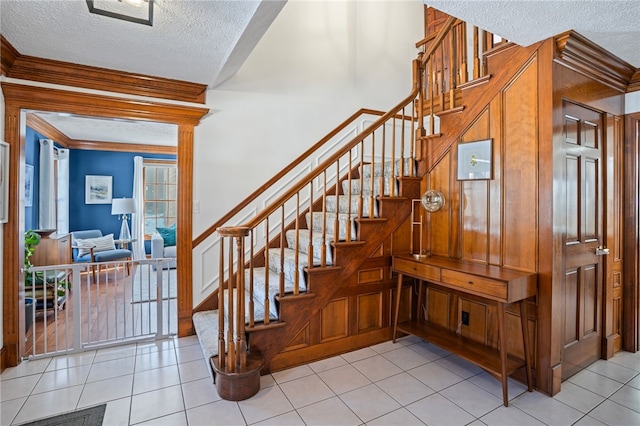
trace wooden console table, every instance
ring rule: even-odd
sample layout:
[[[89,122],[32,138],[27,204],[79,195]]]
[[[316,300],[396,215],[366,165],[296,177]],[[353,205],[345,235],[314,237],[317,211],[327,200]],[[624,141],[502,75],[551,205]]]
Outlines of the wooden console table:
[[[537,274],[466,262],[454,259],[435,256],[429,257],[415,257],[410,254],[394,255],[392,269],[398,273],[396,300],[394,314],[393,342],[395,342],[398,330],[405,333],[412,334],[454,353],[480,367],[501,381],[502,385],[504,406],[508,406],[508,395],[507,376],[525,364],[528,390],[532,392],[532,380],[529,330],[527,324],[527,299],[537,294]],[[431,324],[419,315],[420,305],[417,314],[408,321],[398,324],[401,286],[405,275],[420,280],[418,296],[418,303],[423,303],[423,285],[436,284],[459,293],[475,295],[497,306],[498,321],[499,349],[490,347],[437,325]],[[525,361],[508,355],[506,349],[507,341],[504,318],[505,306],[519,301]]]

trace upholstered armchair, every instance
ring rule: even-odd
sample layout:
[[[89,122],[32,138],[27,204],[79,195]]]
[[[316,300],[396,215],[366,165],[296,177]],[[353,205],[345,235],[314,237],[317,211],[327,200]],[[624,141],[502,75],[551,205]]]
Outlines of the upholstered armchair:
[[[169,228],[158,228],[156,233],[152,234],[151,245],[151,255],[152,259],[166,258],[172,260],[166,261],[163,265],[163,269],[177,268],[177,252],[176,248],[175,225]]]
[[[73,262],[105,262],[132,259],[132,251],[116,247],[112,234],[103,236],[101,230],[93,230],[75,231],[71,232],[72,238],[72,256]],[[96,280],[96,270],[92,267],[92,273],[94,281]]]

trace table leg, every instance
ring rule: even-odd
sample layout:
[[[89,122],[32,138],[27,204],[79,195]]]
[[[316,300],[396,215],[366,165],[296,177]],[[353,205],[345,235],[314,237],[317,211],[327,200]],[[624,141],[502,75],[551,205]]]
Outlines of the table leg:
[[[523,298],[520,302],[521,323],[523,338],[523,344],[525,359],[527,379],[528,389],[529,392],[532,392],[533,388],[532,383],[532,376],[530,348],[530,337],[528,325],[528,313],[527,300]]]
[[[503,394],[503,402],[504,406],[508,406],[508,390],[507,359],[507,342],[504,323],[504,304],[499,302],[497,304],[499,343],[500,347],[501,371],[501,378]]]
[[[403,278],[403,274],[398,272],[397,283],[397,287],[395,305],[394,319],[393,330],[393,343],[397,342],[396,341],[397,333],[397,328],[399,315],[399,311],[401,294],[401,290]]]

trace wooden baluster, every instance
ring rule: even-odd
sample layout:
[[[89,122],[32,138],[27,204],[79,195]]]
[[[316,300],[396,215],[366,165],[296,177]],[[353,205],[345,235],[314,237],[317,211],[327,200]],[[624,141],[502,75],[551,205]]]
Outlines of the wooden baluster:
[[[250,231],[250,245],[249,278],[249,326],[252,327],[254,326],[254,266],[253,261],[254,257],[253,232],[253,228]],[[246,276],[242,273],[243,278]]]
[[[359,177],[359,182],[360,192],[358,198],[358,217],[362,217],[363,215],[364,202],[363,195],[363,187],[364,183],[363,178],[363,174],[360,170]],[[362,140],[359,145],[360,147],[360,169],[362,170],[362,165],[364,165],[364,140]]]
[[[280,235],[280,262],[279,285],[279,297],[281,298],[286,297],[285,293],[284,276],[284,259],[285,237],[285,210],[284,212],[286,201],[281,207],[281,212]]]
[[[445,59],[444,44],[444,40],[440,44],[440,51],[439,66],[440,64],[439,73],[439,92],[438,94],[440,102],[440,111],[443,111],[445,108],[445,93],[447,89],[445,82],[446,77],[445,68]]]
[[[218,362],[221,369],[225,364],[226,352],[226,348],[224,334],[225,329],[224,324],[224,311],[225,313],[224,304],[224,242],[225,238],[221,236],[220,239],[220,250],[218,288]]]
[[[371,170],[370,184],[371,186],[371,195],[368,202],[369,212],[368,217],[371,218],[373,217],[373,202],[375,195],[375,181],[376,183],[375,170],[376,161],[375,154],[375,130],[371,135],[371,166],[370,164]],[[381,195],[384,195],[384,175],[380,176],[381,188]]]
[[[314,259],[313,236],[313,227],[309,225],[308,229],[309,235],[308,249],[307,247],[308,253],[308,268],[311,269],[314,267]],[[309,202],[309,206],[308,210],[311,216],[313,213],[314,198],[313,185],[313,179],[309,183],[310,187]]]
[[[382,131],[381,152],[381,158],[383,169],[383,175],[382,179],[384,179],[384,169],[387,155],[386,154],[386,145],[385,147],[386,141],[386,123],[382,125]]]
[[[227,338],[228,346],[227,367],[227,371],[231,372],[235,371],[236,359],[235,360],[234,329],[234,297],[235,281],[233,259],[234,259],[233,246],[233,239],[231,236],[229,244],[229,256],[228,265],[229,269],[228,299],[228,319]]]
[[[456,74],[455,57],[456,49],[454,33],[453,32],[448,35],[449,43],[449,108],[454,110],[455,106],[455,90]]]
[[[270,272],[269,274],[269,258],[268,254],[270,238],[269,237],[269,216],[267,216],[265,220],[265,245],[264,249],[265,267],[265,281],[264,294],[265,294],[263,303],[265,308],[264,317],[264,324],[268,325],[270,321],[270,314],[269,316],[270,308],[269,283]]]
[[[341,181],[340,177],[340,173],[339,158],[336,162],[336,176],[335,193],[338,198],[341,192],[340,187]],[[336,212],[334,222],[334,240],[335,242],[339,241],[339,214],[340,213]],[[350,236],[348,234],[345,239],[350,242]]]
[[[247,348],[245,326],[245,295],[244,264],[244,242],[245,238],[248,233],[248,229],[245,228],[244,235],[240,235],[236,237],[237,256],[238,260],[237,275],[237,293],[238,306],[237,313],[237,327],[236,340],[237,344],[236,351],[237,357],[236,362],[237,368],[244,369],[246,366],[246,362]]]
[[[391,149],[391,153],[390,176],[390,196],[395,196],[395,185],[393,185],[394,178],[395,174],[395,164],[396,142],[396,117],[395,114],[392,118],[392,132]]]
[[[348,164],[349,162],[348,173],[347,178],[348,188],[352,188],[352,171],[353,167],[352,148],[349,151]],[[351,218],[352,210],[351,212],[352,193],[351,189],[346,193],[347,199],[347,216]],[[352,225],[351,220],[347,220],[346,227],[346,234],[351,236],[352,229]],[[339,196],[337,200],[338,205],[337,210],[339,210]]]
[[[295,221],[294,256],[294,295],[299,295],[299,273],[300,269],[299,250],[299,224],[300,208],[300,204],[299,191],[296,194],[296,216]]]
[[[482,76],[481,71],[480,65],[479,46],[479,37],[478,32],[479,30],[477,26],[473,26],[473,53],[474,61],[473,68],[474,66],[473,73],[473,78],[476,79],[480,78]]]
[[[433,89],[434,83],[433,74],[433,55],[429,57],[428,64],[428,70],[430,94],[429,100],[430,102],[430,130],[429,134],[432,135],[435,133],[434,112],[434,94]]]
[[[322,223],[321,225],[322,233],[321,262],[323,266],[326,266],[326,231],[326,223],[327,219],[326,214],[327,181],[326,174],[326,169],[323,173],[323,184],[322,186],[323,190],[322,199],[323,197],[322,208]],[[309,226],[313,227],[313,218],[311,215],[311,222]]]
[[[405,163],[405,154],[406,156],[405,147],[405,122],[404,113],[405,111],[403,107],[402,111],[401,124],[401,150],[400,157],[401,163],[400,167],[399,176],[406,176]],[[395,188],[394,181],[395,183],[394,175],[392,173],[391,185],[394,196],[395,194]]]
[[[466,22],[462,22],[459,26],[459,32],[460,36],[458,39],[458,43],[460,55],[461,61],[460,59],[459,80],[459,84],[465,84],[468,80],[467,54],[467,31]]]
[[[411,127],[410,142],[411,155],[410,170],[410,176],[415,176],[415,172],[414,159],[420,159],[419,153],[417,145],[416,130],[416,121],[420,119],[418,114],[416,112],[416,99],[411,104],[411,118],[410,122]]]

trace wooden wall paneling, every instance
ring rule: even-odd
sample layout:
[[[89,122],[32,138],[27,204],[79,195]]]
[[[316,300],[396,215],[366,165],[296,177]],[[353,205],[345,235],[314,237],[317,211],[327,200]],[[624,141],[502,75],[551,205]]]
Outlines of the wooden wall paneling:
[[[537,57],[535,54],[503,91],[504,160],[503,164],[504,194],[504,221],[502,234],[503,240],[503,266],[523,270],[536,271],[538,261],[537,254],[538,241],[537,237],[538,217],[537,211],[538,201],[538,130],[537,125],[538,103],[538,76]]]
[[[349,336],[349,298],[347,297],[330,300],[321,311],[320,318],[320,341],[325,342]]]
[[[446,203],[444,208],[437,212],[425,214],[426,225],[423,232],[427,234],[428,240],[428,249],[432,255],[451,256],[452,254],[451,244],[453,240],[453,218],[457,213],[457,191],[454,192],[450,184],[451,180],[451,151],[449,151],[428,174],[427,183],[427,189],[434,189],[440,191],[445,195]]]
[[[357,302],[356,316],[357,320],[357,332],[358,334],[369,331],[382,328],[383,324],[383,297],[382,292],[376,292],[374,293],[364,294],[356,296]]]
[[[487,344],[487,318],[488,312],[486,303],[477,302],[464,297],[459,297],[457,307],[457,324],[459,324],[460,332],[461,335],[484,344]],[[469,325],[462,325],[462,311],[469,313]],[[507,334],[511,337],[513,335]]]
[[[178,177],[178,195],[177,206],[178,210],[176,243],[177,253],[177,261],[180,266],[177,271],[178,292],[177,304],[178,314],[178,336],[186,336],[194,333],[192,320],[193,310],[192,278],[193,269],[191,237],[193,233],[192,221],[193,215],[193,157],[194,153],[193,144],[193,125],[181,124],[178,127],[178,141],[179,153],[177,157]]]
[[[426,293],[426,305],[427,321],[445,328],[450,328],[450,324],[449,320],[451,315],[451,310],[450,308],[451,304],[450,300],[452,296],[450,292],[434,288],[433,286],[428,286]],[[456,328],[457,324],[452,327]]]
[[[413,299],[413,286],[402,286],[399,316],[398,322],[403,322],[412,319],[416,310],[420,311],[417,306],[421,301]],[[391,297],[384,312],[388,312],[389,324],[391,326],[391,313],[395,304],[396,290],[393,288],[389,290]]]
[[[309,347],[310,343],[310,327],[308,323],[295,337],[291,340],[283,351],[283,352],[295,350],[303,348]]]
[[[607,360],[622,348],[622,339],[623,259],[624,255],[623,246],[623,235],[624,208],[623,189],[625,185],[623,176],[624,154],[624,123],[623,118],[607,114],[606,120],[605,159],[604,163],[605,183],[605,202],[606,206],[605,225],[606,241],[602,242],[610,249],[610,253],[605,259],[605,280],[603,314],[604,324],[604,341],[602,353]]]
[[[627,115],[626,126],[626,135],[624,147],[624,201],[623,210],[624,222],[623,226],[624,232],[623,243],[624,247],[623,260],[624,270],[623,290],[624,295],[623,302],[622,326],[623,332],[623,349],[632,352],[640,351],[640,330],[639,326],[640,306],[640,217],[639,213],[640,197],[640,112]]]
[[[489,264],[496,265],[502,265],[502,225],[504,220],[503,201],[503,159],[504,147],[502,134],[503,128],[502,124],[503,116],[503,111],[502,96],[496,96],[491,102],[489,107],[490,117],[490,125],[489,134],[493,141],[493,178],[489,182],[489,209],[488,230],[489,236],[488,259]]]
[[[489,218],[490,214],[489,195],[489,186],[490,180],[480,180],[476,181],[457,181],[460,191],[461,223],[460,227],[461,249],[461,258],[467,260],[487,263],[488,259],[489,231]],[[461,143],[486,139],[490,138],[490,116],[488,107],[465,132],[461,138]],[[452,175],[458,174],[454,169]]]

